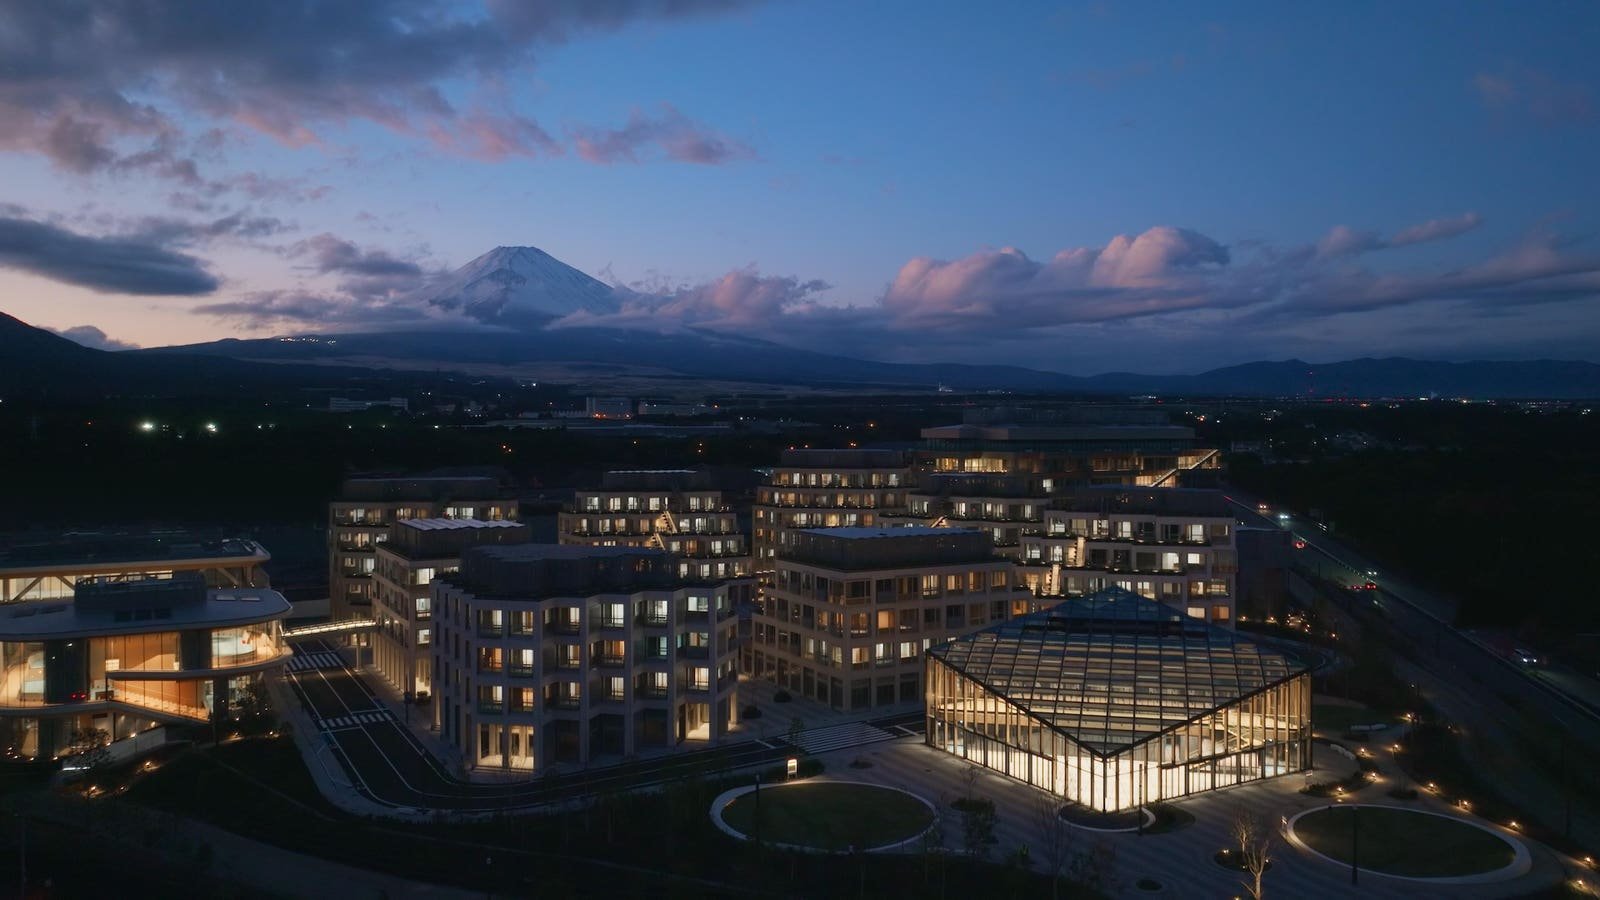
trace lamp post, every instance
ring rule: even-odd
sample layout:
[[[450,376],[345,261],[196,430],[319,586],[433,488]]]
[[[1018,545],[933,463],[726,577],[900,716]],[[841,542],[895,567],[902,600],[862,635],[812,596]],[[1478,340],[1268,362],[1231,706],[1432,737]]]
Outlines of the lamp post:
[[[761,842],[761,774],[758,772],[755,777],[755,788],[754,793],[755,797],[754,824],[754,837],[759,849]]]
[[[1359,805],[1352,805],[1352,840],[1351,881],[1352,885],[1356,885],[1358,881],[1358,875],[1359,831],[1358,827]]]

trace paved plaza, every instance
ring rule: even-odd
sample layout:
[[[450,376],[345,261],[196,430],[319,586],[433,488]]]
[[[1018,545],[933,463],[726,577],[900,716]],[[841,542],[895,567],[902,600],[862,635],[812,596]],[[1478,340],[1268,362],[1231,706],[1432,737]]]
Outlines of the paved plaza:
[[[1102,841],[1115,852],[1114,897],[1230,898],[1244,895],[1243,874],[1227,870],[1214,863],[1213,854],[1231,844],[1228,825],[1241,804],[1273,826],[1301,812],[1330,805],[1328,800],[1299,793],[1308,778],[1297,775],[1197,795],[1177,802],[1176,806],[1194,817],[1194,823],[1160,834],[1072,832],[1074,850],[1083,851]],[[1528,846],[1532,865],[1525,874],[1506,880],[1475,884],[1436,884],[1360,872],[1358,886],[1351,886],[1349,867],[1333,864],[1278,837],[1263,884],[1268,897],[1495,898],[1523,896],[1552,886],[1576,872],[1575,864],[1546,847],[1496,827],[1496,832]],[[945,845],[959,852],[961,814],[949,804],[965,794],[969,763],[924,745],[918,738],[907,738],[824,754],[828,773],[819,777],[868,782],[903,788],[924,797],[945,812]],[[1042,866],[1037,789],[983,768],[976,781],[975,794],[996,802],[998,843],[991,846],[990,860],[998,861],[1027,844],[1036,869]],[[1358,794],[1361,803],[1399,806],[1462,815],[1424,793],[1415,802],[1394,801],[1385,793],[1394,780],[1388,778]],[[1332,781],[1348,776],[1355,768],[1351,761],[1319,741],[1310,782]],[[1140,890],[1135,883],[1148,876],[1163,885],[1159,892]],[[1397,770],[1384,752],[1378,762],[1386,774]],[[857,760],[872,764],[866,768],[850,767]]]

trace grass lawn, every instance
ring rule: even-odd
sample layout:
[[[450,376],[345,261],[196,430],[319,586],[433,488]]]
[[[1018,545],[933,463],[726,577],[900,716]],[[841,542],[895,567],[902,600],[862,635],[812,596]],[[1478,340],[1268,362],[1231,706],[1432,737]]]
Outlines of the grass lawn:
[[[759,794],[761,840],[832,850],[845,850],[852,846],[865,849],[907,840],[920,834],[932,824],[934,814],[920,799],[901,791],[868,785],[816,782],[763,789]],[[754,792],[737,797],[721,812],[725,824],[747,835],[755,835],[757,802]]]
[[[1505,840],[1483,829],[1454,819],[1402,809],[1364,806],[1359,808],[1358,863],[1361,868],[1389,874],[1416,877],[1441,877],[1469,875],[1497,870],[1511,863],[1515,851]],[[1353,807],[1341,806],[1305,814],[1294,823],[1295,834],[1305,843],[1326,856],[1348,863],[1351,857]]]
[[[1391,722],[1393,718],[1365,706],[1350,706],[1327,704],[1313,704],[1313,720],[1316,727],[1329,732],[1344,732],[1353,725],[1366,725]]]

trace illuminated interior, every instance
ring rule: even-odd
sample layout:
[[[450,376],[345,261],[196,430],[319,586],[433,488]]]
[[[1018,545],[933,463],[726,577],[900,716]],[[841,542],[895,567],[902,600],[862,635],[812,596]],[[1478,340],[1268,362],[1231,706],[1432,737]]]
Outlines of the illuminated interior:
[[[928,651],[927,741],[933,746],[1097,810],[1113,811],[1303,770],[1310,766],[1311,690],[1309,670],[1302,662],[1117,587],[1006,621]]]

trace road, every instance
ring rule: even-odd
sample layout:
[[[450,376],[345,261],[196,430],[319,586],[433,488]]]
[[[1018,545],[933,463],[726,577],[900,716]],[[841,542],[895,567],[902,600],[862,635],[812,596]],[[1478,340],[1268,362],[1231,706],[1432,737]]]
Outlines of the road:
[[[494,784],[462,781],[431,754],[405,724],[396,720],[361,674],[349,667],[333,648],[320,641],[308,641],[295,647],[296,661],[286,668],[286,677],[297,698],[316,722],[328,755],[337,761],[344,778],[361,794],[378,803],[394,807],[473,812],[507,811],[548,805],[580,797],[648,786],[712,772],[775,764],[795,754],[796,748],[781,739],[755,740],[519,782]],[[872,726],[899,734],[914,733],[924,727],[923,715],[919,712],[872,721]]]
[[[1540,749],[1567,754],[1571,765],[1579,767],[1583,748],[1600,747],[1600,720],[1582,699],[1569,696],[1449,625],[1454,605],[1396,577],[1373,561],[1338,542],[1315,525],[1290,514],[1280,517],[1276,511],[1259,512],[1260,499],[1230,490],[1241,518],[1291,530],[1307,544],[1297,565],[1303,571],[1346,584],[1365,582],[1370,571],[1379,590],[1351,592],[1352,603],[1371,603],[1392,635],[1408,648],[1410,659],[1396,659],[1397,667],[1445,717],[1462,728],[1462,751],[1507,798],[1554,830],[1567,832],[1590,847],[1600,845],[1600,811],[1573,799],[1573,792],[1560,775],[1528,763],[1530,726],[1536,724],[1550,733],[1565,735],[1562,746]]]

